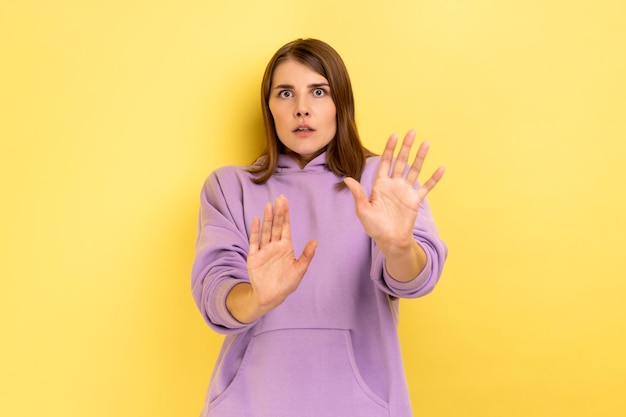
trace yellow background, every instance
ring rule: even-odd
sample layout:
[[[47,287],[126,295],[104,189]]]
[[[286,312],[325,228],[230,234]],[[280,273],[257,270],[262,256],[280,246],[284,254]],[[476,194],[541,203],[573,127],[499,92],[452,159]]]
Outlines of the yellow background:
[[[579,1],[413,0],[374,2],[321,0],[317,2],[160,0],[153,1],[3,0],[0,4],[0,236],[0,416],[198,416],[221,338],[206,328],[192,301],[189,286],[199,191],[205,177],[219,165],[248,163],[260,152],[261,120],[257,99],[261,74],[268,59],[280,45],[297,37],[318,37],[331,43],[343,56],[353,78],[360,131],[367,146],[380,152],[387,135],[416,127],[419,137],[433,142],[428,171],[442,163],[448,167],[445,179],[429,197],[441,232],[450,247],[450,258],[439,288],[427,298],[402,304],[401,337],[416,416],[626,416],[626,270],[624,263],[626,224],[626,105],[626,3],[620,0]]]

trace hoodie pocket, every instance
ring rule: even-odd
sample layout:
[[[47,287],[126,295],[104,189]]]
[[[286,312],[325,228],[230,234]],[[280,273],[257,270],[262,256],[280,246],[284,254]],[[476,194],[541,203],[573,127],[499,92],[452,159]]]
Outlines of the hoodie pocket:
[[[253,337],[247,348],[240,366],[232,382],[209,406],[208,416],[212,416],[293,417],[357,416],[362,417],[389,417],[388,403],[374,393],[364,381],[356,365],[353,347],[349,331],[341,329],[282,329],[265,332]]]

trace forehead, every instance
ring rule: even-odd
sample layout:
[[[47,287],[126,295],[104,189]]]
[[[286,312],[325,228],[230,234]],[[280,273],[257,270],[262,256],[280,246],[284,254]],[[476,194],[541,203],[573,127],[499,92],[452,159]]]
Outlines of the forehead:
[[[304,83],[308,84],[313,83],[328,83],[328,80],[309,66],[294,59],[287,59],[276,66],[273,73],[272,81],[272,85],[289,83],[288,84]]]

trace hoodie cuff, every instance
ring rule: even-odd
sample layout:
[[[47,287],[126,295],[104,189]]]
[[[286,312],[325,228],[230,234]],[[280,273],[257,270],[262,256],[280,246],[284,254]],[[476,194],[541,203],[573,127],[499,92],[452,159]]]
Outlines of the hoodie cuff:
[[[234,279],[230,279],[219,284],[215,290],[215,300],[217,301],[214,306],[214,316],[219,323],[214,323],[220,326],[233,330],[241,329],[250,326],[252,323],[245,324],[240,322],[235,318],[233,316],[227,308],[226,303],[227,296],[234,286],[235,286],[243,282],[240,280]]]
[[[386,266],[386,261],[383,262],[383,278],[389,288],[400,297],[413,297],[418,295],[422,289],[428,285],[430,275],[432,267],[432,261],[428,252],[426,252],[426,263],[420,273],[411,280],[406,282],[396,281],[388,272]]]

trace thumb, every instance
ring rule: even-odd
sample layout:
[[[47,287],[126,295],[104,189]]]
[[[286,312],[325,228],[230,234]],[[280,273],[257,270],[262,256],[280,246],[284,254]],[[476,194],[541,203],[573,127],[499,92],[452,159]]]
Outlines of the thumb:
[[[317,241],[311,239],[306,245],[300,257],[296,261],[299,269],[301,272],[303,276],[310,264],[315,253],[315,250],[317,246]]]
[[[368,200],[364,190],[361,184],[353,178],[347,177],[343,179],[345,184],[351,192],[357,204],[361,203]]]

